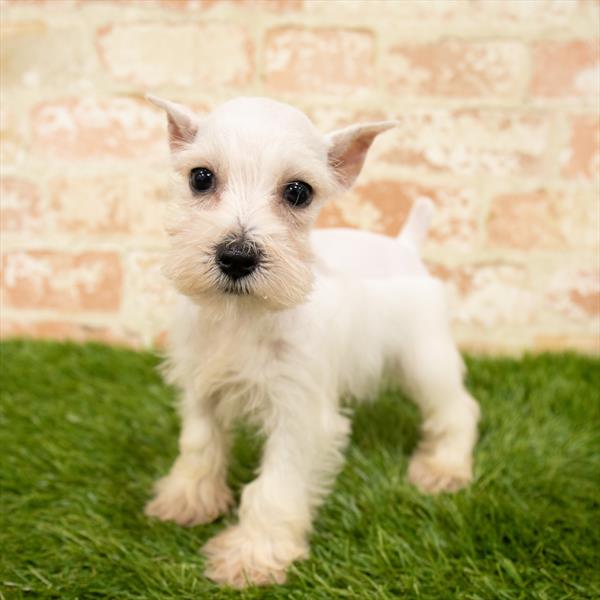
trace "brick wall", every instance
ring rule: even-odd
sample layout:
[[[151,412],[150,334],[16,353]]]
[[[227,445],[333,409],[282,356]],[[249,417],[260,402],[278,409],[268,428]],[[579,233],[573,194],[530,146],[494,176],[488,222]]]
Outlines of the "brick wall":
[[[439,208],[425,252],[430,268],[447,282],[454,309],[454,327],[463,347],[494,352],[570,348],[598,352],[599,346],[599,193],[600,171],[599,71],[600,3],[595,0],[394,0],[365,2],[328,0],[1,0],[2,20],[1,187],[2,209],[2,334],[117,341],[139,346],[161,343],[171,294],[158,269],[165,241],[160,218],[165,204],[168,158],[164,115],[142,100],[145,90],[189,104],[201,111],[238,94],[265,94],[300,106],[325,130],[364,119],[398,118],[400,126],[377,141],[355,191],[330,205],[321,216],[321,225],[347,225],[395,235],[416,196],[429,195]]]

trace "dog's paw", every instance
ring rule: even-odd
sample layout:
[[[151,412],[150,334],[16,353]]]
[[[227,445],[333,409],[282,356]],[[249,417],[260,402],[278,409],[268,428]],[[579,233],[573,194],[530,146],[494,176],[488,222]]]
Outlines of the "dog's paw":
[[[191,526],[210,523],[227,511],[233,502],[233,498],[230,491],[225,482],[214,478],[205,478],[198,480],[178,474],[170,474],[157,482],[155,488],[156,496],[146,506],[144,511],[147,516],[154,517],[164,521],[173,521],[182,526]]]
[[[229,528],[213,538],[204,546],[202,550],[207,559],[206,576],[218,583],[240,588],[252,585],[260,586],[285,583],[286,578],[286,569],[293,561],[308,557],[308,549],[307,544],[279,539],[274,539],[254,533],[250,535],[240,524]]]
[[[472,470],[470,461],[466,461],[460,464],[452,464],[446,463],[438,458],[423,452],[416,452],[411,459],[408,470],[408,480],[423,493],[431,494],[435,494],[443,492],[454,492],[468,485],[472,478]]]

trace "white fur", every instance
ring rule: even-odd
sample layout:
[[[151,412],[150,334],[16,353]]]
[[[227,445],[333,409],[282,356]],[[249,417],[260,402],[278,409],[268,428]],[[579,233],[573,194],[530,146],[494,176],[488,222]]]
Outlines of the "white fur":
[[[311,523],[342,464],[350,426],[340,409],[342,400],[374,398],[385,380],[402,385],[423,413],[423,439],[410,462],[409,479],[424,492],[437,492],[462,487],[470,480],[479,408],[462,384],[463,365],[450,334],[443,285],[428,275],[417,250],[429,224],[431,205],[426,199],[419,202],[398,239],[347,230],[310,231],[319,209],[330,196],[353,183],[374,135],[390,127],[389,122],[359,126],[323,137],[301,112],[268,99],[234,99],[191,125],[189,111],[165,101],[152,99],[168,111],[175,171],[173,209],[168,227],[173,244],[164,269],[182,294],[170,334],[169,358],[165,370],[167,379],[182,389],[180,454],[170,473],[159,482],[155,499],[145,507],[149,515],[187,525],[210,522],[232,504],[226,474],[231,424],[241,416],[260,424],[267,436],[259,476],[243,490],[237,523],[206,544],[207,575],[218,582],[236,586],[282,582],[290,562],[307,556]],[[225,236],[244,230],[268,258],[265,269],[248,277],[241,296],[223,292],[223,277],[214,265],[214,248]],[[314,202],[308,208],[292,209],[281,200],[281,185],[296,178],[309,182],[315,190]],[[208,165],[217,175],[215,194],[193,197],[186,182],[190,168]]]

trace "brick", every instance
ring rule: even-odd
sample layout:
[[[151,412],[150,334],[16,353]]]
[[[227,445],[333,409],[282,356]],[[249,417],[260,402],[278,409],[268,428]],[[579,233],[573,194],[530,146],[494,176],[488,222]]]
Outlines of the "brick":
[[[157,242],[163,235],[163,213],[168,195],[167,176],[153,175],[143,171],[137,171],[136,175],[132,175],[115,172],[108,176],[70,175],[51,179],[48,185],[49,206],[56,229],[70,233],[109,234],[138,234],[153,235]]]
[[[453,320],[455,324],[475,326],[490,330],[502,325],[524,326],[534,324],[539,313],[540,303],[538,295],[527,287],[532,275],[523,267],[509,263],[495,262],[449,268],[438,264],[428,264],[432,274],[446,282],[452,309]]]
[[[524,250],[535,249],[557,249],[565,246],[566,241],[561,225],[561,216],[555,198],[545,190],[537,190],[532,192],[499,196],[493,199],[487,223],[488,240],[492,246]]]
[[[27,130],[24,121],[14,105],[10,107],[5,106],[7,103],[3,97],[3,104],[0,108],[0,165],[5,169],[14,168],[21,164],[27,159],[28,153],[28,141]]]
[[[319,216],[318,225],[322,227],[356,227],[370,230],[392,236],[398,235],[414,202],[421,197],[426,197],[433,201],[436,211],[428,237],[428,244],[438,244],[458,250],[472,248],[477,241],[478,235],[477,219],[478,211],[478,196],[473,189],[434,188],[414,182],[391,180],[375,180],[356,186],[349,195],[328,204]]]
[[[580,97],[596,98],[600,92],[600,48],[599,41],[576,40],[572,41],[546,41],[537,43],[533,49],[533,74],[530,93],[534,96],[549,98]]]
[[[545,23],[559,25],[568,25],[576,18],[586,15],[586,4],[588,0],[538,0],[526,1],[518,0],[514,1],[498,0],[476,0],[470,4],[469,11],[471,18],[481,19],[484,23],[490,21],[510,24],[512,25],[521,23],[529,27],[533,23]]]
[[[150,107],[149,103],[128,98],[118,98],[102,99],[84,98],[42,103],[33,108],[31,118],[32,132],[35,150],[43,156],[50,159],[56,158],[69,160],[122,158],[167,160],[167,148],[164,115]]]
[[[569,143],[560,156],[563,176],[572,179],[600,179],[600,117],[593,115],[580,115],[572,118],[570,125]]]
[[[62,311],[88,311],[111,312],[117,310],[120,304],[122,281],[122,270],[119,256],[111,252],[88,252],[77,254],[71,254],[49,251],[10,252],[3,257],[2,287],[4,300],[8,306],[24,309],[54,309]]]
[[[172,286],[163,275],[161,270],[163,258],[163,252],[145,251],[136,251],[128,254],[125,260],[125,278],[127,285],[122,311],[123,320],[127,323],[128,330],[139,337],[145,345],[155,345],[161,341],[171,316],[171,310],[176,301],[176,294]]]
[[[573,249],[591,251],[596,253],[600,252],[600,198],[598,189],[582,187],[574,187],[567,192],[557,192],[561,203],[561,224],[569,247]]]
[[[0,230],[8,232],[32,232],[40,230],[42,223],[42,213],[40,203],[39,191],[35,185],[28,181],[13,177],[7,177],[0,180]]]
[[[593,263],[589,265],[580,265],[574,266],[566,265],[558,268],[551,279],[545,295],[546,302],[562,316],[574,321],[586,321],[597,325],[600,314],[600,269]]]
[[[401,0],[397,1],[391,0],[370,0],[366,2],[358,2],[354,0],[308,0],[305,4],[305,11],[313,17],[339,20],[341,15],[349,19],[359,19],[361,23],[368,19],[374,21],[379,24],[388,22],[395,24],[395,19],[412,19],[420,21],[424,19],[448,21],[467,11],[473,10],[471,4],[464,0]]]
[[[76,342],[95,341],[112,344],[138,347],[137,341],[134,337],[125,335],[109,327],[84,323],[52,320],[42,320],[28,321],[16,319],[3,319],[0,325],[0,338],[34,338],[78,341]]]
[[[49,27],[42,20],[5,22],[0,30],[0,59],[2,63],[2,74],[3,88],[7,90],[20,90],[24,88],[36,89],[48,86],[56,86],[64,90],[71,88],[79,91],[84,80],[93,75],[95,64],[87,58],[91,53],[92,48],[81,29],[69,27]]]
[[[128,25],[115,25],[101,29],[98,34],[97,45],[101,61],[112,76],[119,80],[150,87],[164,85],[187,86],[198,85],[205,91],[224,85],[240,86],[248,83],[253,73],[253,49],[249,38],[240,26],[225,23],[185,24],[168,24],[139,23]]]
[[[527,50],[523,44],[516,42],[476,42],[447,41],[439,43],[418,45],[398,45],[391,48],[386,59],[386,80],[389,90],[395,94],[414,96],[475,97],[505,98],[518,96],[524,88],[525,82],[524,68],[527,63]]]
[[[184,10],[201,10],[205,11],[213,9],[240,10],[238,9],[265,10],[271,12],[282,12],[297,11],[303,8],[303,0],[161,0],[161,6],[171,9]]]
[[[465,109],[456,111],[441,110],[406,112],[397,116],[398,126],[388,134],[383,137],[373,153],[375,158],[391,164],[427,172],[467,175],[505,176],[512,175],[542,175],[552,137],[552,116],[544,113],[527,113],[506,111]]]
[[[295,27],[281,27],[269,31],[266,38],[264,74],[266,86],[272,91],[286,93],[318,93],[363,92],[373,86],[375,52],[373,36],[368,31],[333,29],[306,29]]]

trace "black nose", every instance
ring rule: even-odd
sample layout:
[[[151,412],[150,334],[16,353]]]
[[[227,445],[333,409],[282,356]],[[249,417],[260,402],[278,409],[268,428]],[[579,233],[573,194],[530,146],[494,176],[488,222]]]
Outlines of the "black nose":
[[[217,248],[216,255],[216,262],[222,272],[234,280],[240,279],[252,273],[256,268],[259,262],[260,256],[258,249],[253,245],[243,240],[238,241],[232,241],[222,244]]]

